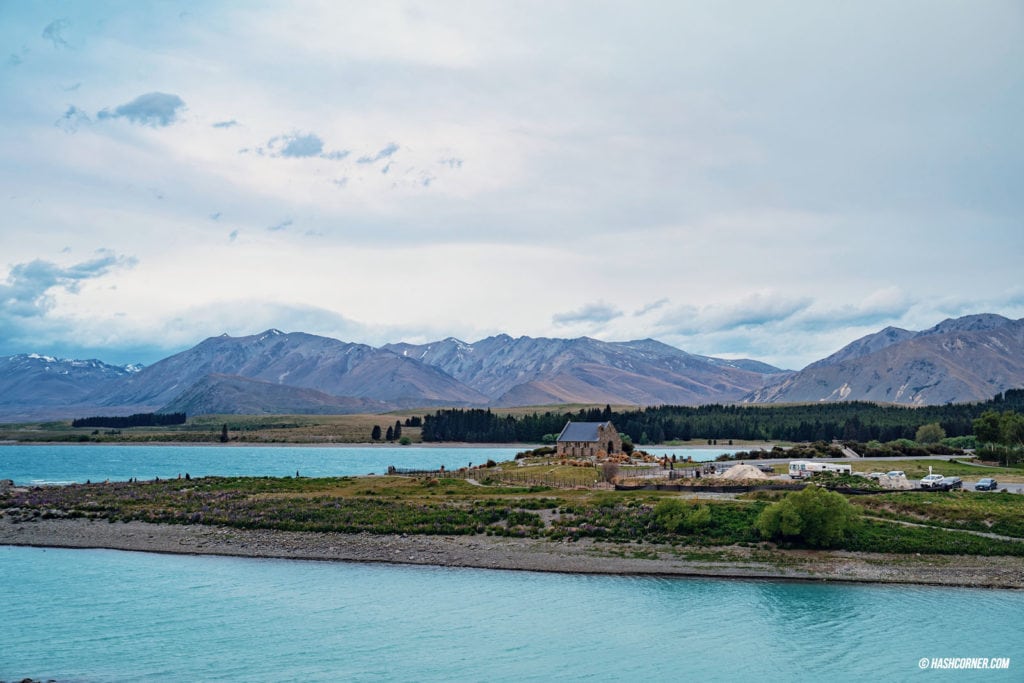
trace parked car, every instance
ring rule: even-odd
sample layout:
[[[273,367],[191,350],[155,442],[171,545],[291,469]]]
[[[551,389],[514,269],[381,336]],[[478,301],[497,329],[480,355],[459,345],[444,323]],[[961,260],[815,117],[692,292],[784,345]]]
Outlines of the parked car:
[[[879,472],[872,472],[867,475],[870,479],[878,481],[879,479],[880,481],[883,476],[887,476],[883,473]]]
[[[998,486],[998,482],[992,478],[982,478],[976,483],[974,488],[979,491],[984,490],[996,490]]]
[[[949,491],[955,489],[962,489],[962,480],[958,477],[945,477],[933,488],[940,490]]]
[[[940,474],[934,473],[921,478],[920,485],[922,489],[930,489],[935,488],[944,480],[944,476]]]
[[[891,479],[906,477],[904,471],[898,470],[888,471],[886,476]]]

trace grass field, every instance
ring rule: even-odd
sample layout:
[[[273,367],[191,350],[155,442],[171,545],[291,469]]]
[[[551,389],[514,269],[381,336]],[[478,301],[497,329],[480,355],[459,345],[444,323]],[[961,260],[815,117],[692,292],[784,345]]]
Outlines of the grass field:
[[[235,442],[272,443],[370,443],[373,426],[380,426],[383,433],[397,421],[404,423],[407,417],[422,415],[421,411],[399,411],[386,414],[326,415],[268,415],[264,416],[208,415],[191,418],[183,425],[159,427],[138,427],[118,429],[73,428],[69,421],[0,425],[0,440],[32,441],[109,442],[215,442],[220,440],[222,425],[228,425],[230,439]],[[415,442],[420,442],[420,428],[402,426],[402,434]]]
[[[867,496],[851,501],[869,514],[886,518],[941,527],[960,528],[1009,536],[1024,538],[1024,496],[1008,493],[978,493],[967,491],[937,493],[894,493],[881,496]]]
[[[463,480],[431,477],[251,478],[213,478],[43,487],[0,493],[0,512],[24,523],[40,517],[69,517],[165,523],[210,524],[249,528],[355,533],[462,534],[508,535],[563,540],[590,538],[618,543],[655,543],[702,547],[763,544],[754,523],[769,501],[760,496],[734,500],[693,500],[670,492],[573,490],[501,485],[479,486]],[[946,529],[968,529],[1024,538],[1024,496],[957,492],[950,494],[916,494],[894,493],[850,499],[863,516],[911,522],[925,526],[911,527],[864,518],[836,548],[896,553],[1024,555],[1024,543],[985,538]],[[659,511],[665,499],[676,499],[669,507],[680,509],[686,523],[670,523]]]

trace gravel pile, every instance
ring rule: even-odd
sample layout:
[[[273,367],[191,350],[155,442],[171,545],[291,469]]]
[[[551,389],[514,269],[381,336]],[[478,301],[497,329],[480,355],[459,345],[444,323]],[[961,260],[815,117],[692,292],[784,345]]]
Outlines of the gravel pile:
[[[745,464],[739,464],[731,467],[724,472],[713,476],[717,478],[734,481],[743,480],[760,480],[769,479],[769,475],[754,466]]]
[[[882,488],[896,490],[908,490],[916,488],[915,484],[908,480],[906,476],[895,477],[883,476],[877,481]]]

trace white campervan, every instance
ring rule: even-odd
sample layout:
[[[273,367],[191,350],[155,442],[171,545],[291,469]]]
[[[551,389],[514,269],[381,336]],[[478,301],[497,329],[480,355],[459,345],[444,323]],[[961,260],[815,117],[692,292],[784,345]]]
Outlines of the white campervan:
[[[851,474],[853,469],[851,465],[811,461],[791,461],[789,464],[789,476],[793,479],[801,479],[806,478],[820,472],[832,472],[840,474]]]

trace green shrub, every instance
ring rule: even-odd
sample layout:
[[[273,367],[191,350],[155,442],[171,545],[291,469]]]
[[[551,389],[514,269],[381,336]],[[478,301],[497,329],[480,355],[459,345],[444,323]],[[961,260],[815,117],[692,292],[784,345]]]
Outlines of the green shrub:
[[[1012,448],[995,444],[988,444],[983,447],[977,449],[975,453],[978,458],[983,461],[994,461],[1006,466],[1011,466],[1024,461],[1024,449],[1020,448]]]
[[[936,422],[923,425],[918,428],[915,434],[915,441],[920,444],[928,445],[941,443],[946,437],[946,432],[939,423]]]
[[[811,485],[798,492],[788,494],[784,499],[765,508],[758,517],[756,525],[762,537],[797,542],[812,547],[828,547],[838,544],[856,525],[859,515],[843,495]]]
[[[878,490],[882,487],[876,482],[866,477],[850,474],[831,472],[821,472],[811,475],[810,482],[824,487],[830,490],[841,489]]]
[[[653,511],[655,523],[661,528],[672,533],[692,533],[707,527],[711,521],[711,511],[709,506],[705,504],[688,503],[677,499],[664,499],[657,503]]]
[[[942,440],[942,445],[952,448],[959,449],[974,449],[978,447],[977,441],[974,435],[966,435],[968,436],[947,437]]]

